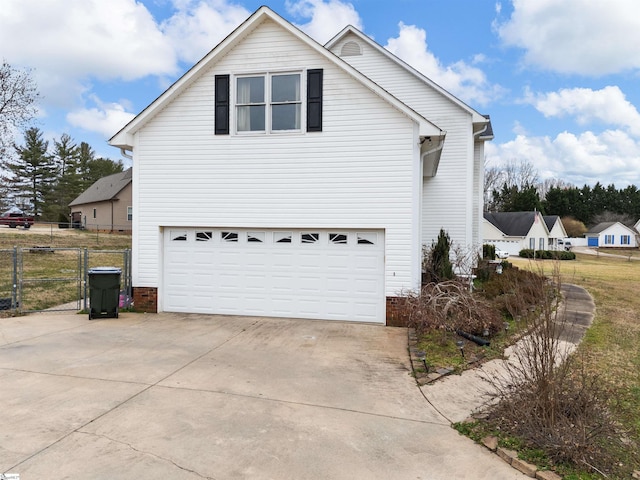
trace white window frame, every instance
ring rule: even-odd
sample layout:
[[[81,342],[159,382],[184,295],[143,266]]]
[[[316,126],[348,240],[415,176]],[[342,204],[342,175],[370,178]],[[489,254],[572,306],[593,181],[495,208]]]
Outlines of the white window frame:
[[[614,244],[615,239],[614,235],[605,235],[605,245],[610,245]]]
[[[306,74],[306,70],[285,70],[283,71],[274,70],[265,72],[255,72],[238,74],[234,76],[230,86],[232,91],[230,96],[232,104],[230,110],[230,120],[236,135],[274,135],[298,133],[299,134],[304,133],[306,129]],[[300,128],[287,130],[272,130],[272,107],[274,103],[271,98],[272,77],[282,75],[298,75],[300,79],[299,86],[299,101],[290,103],[300,105]],[[246,131],[238,129],[238,105],[237,98],[238,78],[263,77],[265,82],[264,87],[265,97],[264,101],[265,109],[265,130],[254,130]]]

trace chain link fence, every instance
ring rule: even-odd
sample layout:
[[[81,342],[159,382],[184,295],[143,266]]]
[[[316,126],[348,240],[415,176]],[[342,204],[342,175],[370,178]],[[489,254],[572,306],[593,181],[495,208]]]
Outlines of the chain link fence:
[[[85,248],[15,247],[11,249],[0,250],[0,312],[17,313],[24,313],[48,310],[68,310],[73,311],[86,310],[88,306],[88,273],[91,268],[102,266],[116,267],[121,269],[120,307],[125,308],[131,305],[131,250],[94,250]]]

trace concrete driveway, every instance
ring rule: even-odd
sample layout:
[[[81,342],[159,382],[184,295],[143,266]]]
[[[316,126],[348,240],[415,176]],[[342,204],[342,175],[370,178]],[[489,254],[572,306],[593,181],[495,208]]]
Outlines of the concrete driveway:
[[[120,318],[89,321],[86,315],[47,313],[0,320],[0,472],[20,474],[20,479],[282,479],[513,479],[526,477],[480,446],[459,435],[427,401],[410,374],[406,329],[336,322],[173,314],[121,314]]]

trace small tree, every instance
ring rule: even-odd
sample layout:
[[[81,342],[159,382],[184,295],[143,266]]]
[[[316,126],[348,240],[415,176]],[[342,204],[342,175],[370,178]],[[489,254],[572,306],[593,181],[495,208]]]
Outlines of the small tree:
[[[441,228],[437,241],[432,244],[431,249],[426,252],[423,267],[425,272],[429,277],[429,281],[437,283],[455,278],[453,270],[453,266],[450,259],[450,253],[451,243],[449,235]]]

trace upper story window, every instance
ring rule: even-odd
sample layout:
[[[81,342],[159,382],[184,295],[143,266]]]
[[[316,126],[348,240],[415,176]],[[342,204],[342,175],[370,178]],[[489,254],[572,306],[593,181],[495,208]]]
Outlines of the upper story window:
[[[302,109],[301,92],[301,74],[272,74],[236,77],[236,127],[238,132],[297,131],[301,130],[301,113]]]

